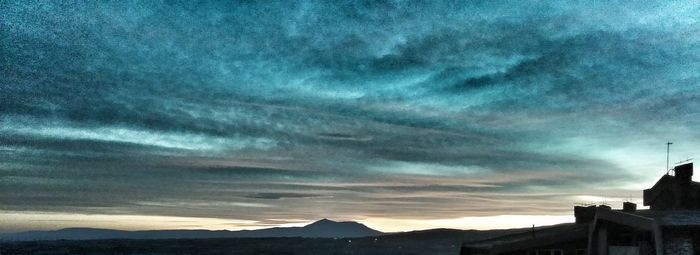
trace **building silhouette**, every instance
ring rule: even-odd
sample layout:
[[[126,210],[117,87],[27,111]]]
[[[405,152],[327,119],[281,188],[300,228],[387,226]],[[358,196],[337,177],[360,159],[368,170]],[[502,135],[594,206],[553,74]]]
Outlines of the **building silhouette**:
[[[635,203],[625,202],[622,209],[613,209],[606,205],[575,206],[573,211],[577,222],[537,228],[519,233],[476,242],[463,244],[461,250],[461,255],[606,255],[655,255],[670,254],[687,255],[700,254],[700,183],[692,181],[693,169],[692,162],[674,167],[672,173],[661,177],[653,187],[644,191],[644,205],[650,208],[646,210],[638,210]]]

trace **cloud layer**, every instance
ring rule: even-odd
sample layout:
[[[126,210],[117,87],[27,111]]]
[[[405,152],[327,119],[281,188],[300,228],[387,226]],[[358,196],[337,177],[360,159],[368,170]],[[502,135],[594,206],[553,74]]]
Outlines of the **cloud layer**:
[[[401,219],[436,219],[513,214],[566,214],[578,196],[634,197],[664,171],[664,141],[674,140],[673,160],[695,155],[700,141],[699,35],[698,8],[693,2],[596,3],[473,3],[380,1],[253,3],[148,2],[110,3],[0,2],[0,71],[0,210],[10,211],[218,218],[258,221],[262,225],[330,217],[342,219],[388,218]]]

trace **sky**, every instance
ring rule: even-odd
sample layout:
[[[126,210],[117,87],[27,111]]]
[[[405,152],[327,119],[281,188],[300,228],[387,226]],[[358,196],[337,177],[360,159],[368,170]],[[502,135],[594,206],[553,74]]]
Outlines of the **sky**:
[[[523,227],[573,221],[572,206],[579,202],[606,202],[617,208],[622,200],[641,203],[641,190],[650,187],[666,170],[666,141],[672,141],[670,163],[698,156],[700,138],[700,8],[695,1],[210,1],[116,1],[112,2],[0,1],[0,232],[71,227],[97,227],[119,229],[251,229],[275,226],[298,226],[322,218],[359,221],[384,232],[441,227],[471,229]]]

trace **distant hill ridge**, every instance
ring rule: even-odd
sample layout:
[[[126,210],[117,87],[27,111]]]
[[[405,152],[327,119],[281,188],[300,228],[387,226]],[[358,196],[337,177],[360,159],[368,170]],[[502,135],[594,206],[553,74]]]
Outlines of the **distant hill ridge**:
[[[237,238],[270,237],[294,237],[317,238],[336,238],[377,236],[385,233],[370,228],[360,223],[351,221],[345,222],[338,222],[326,219],[323,219],[312,223],[303,227],[279,227],[255,230],[230,231],[226,230],[161,230],[129,231],[105,229],[87,228],[68,228],[51,231],[29,231],[16,233],[0,234],[0,240],[7,241],[52,240],[83,240],[106,239],[171,239],[190,238],[194,239],[207,238]]]

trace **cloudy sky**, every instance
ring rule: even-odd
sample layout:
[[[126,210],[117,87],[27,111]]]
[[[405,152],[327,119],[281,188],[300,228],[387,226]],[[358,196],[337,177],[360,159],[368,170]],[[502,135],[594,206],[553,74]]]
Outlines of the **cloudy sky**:
[[[586,2],[464,1],[307,1],[210,3],[138,1],[71,3],[0,0],[0,232],[80,226],[131,229],[197,228],[238,229],[298,225],[322,218],[359,221],[385,232],[436,227],[477,228],[519,227],[572,220],[572,203],[588,201],[607,202],[617,207],[622,200],[641,202],[641,192],[665,172],[666,141],[671,140],[671,163],[698,155],[700,136],[700,5],[693,1]]]

